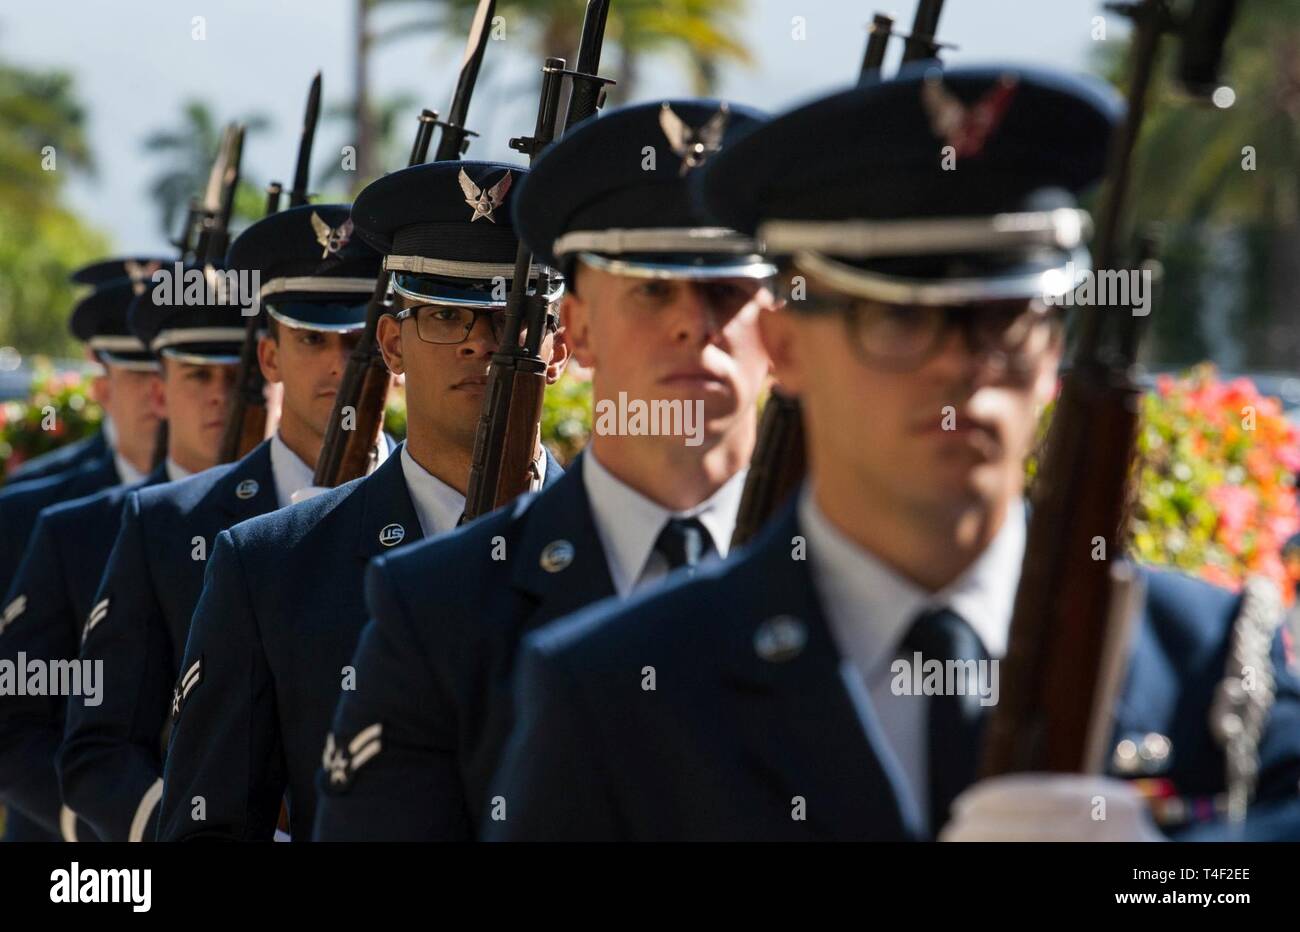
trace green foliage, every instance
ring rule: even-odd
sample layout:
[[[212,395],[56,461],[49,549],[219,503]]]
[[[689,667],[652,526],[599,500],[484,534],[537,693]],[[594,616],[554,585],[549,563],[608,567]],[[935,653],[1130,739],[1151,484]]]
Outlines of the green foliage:
[[[144,139],[143,148],[147,153],[165,156],[169,163],[153,181],[149,192],[159,206],[161,231],[170,238],[176,238],[191,198],[201,195],[206,187],[213,161],[219,148],[223,126],[205,101],[190,100],[183,106],[180,122],[174,126],[154,130]],[[256,186],[242,179],[236,194],[234,217],[250,221],[261,218],[264,214],[265,197]],[[239,119],[245,126],[244,152],[248,151],[248,139],[269,126],[269,120],[262,114],[250,114]],[[241,173],[245,179],[251,175],[245,159]]]
[[[102,235],[87,228],[71,212],[52,206],[31,213],[0,205],[0,345],[12,345],[27,353],[73,356],[80,353],[78,345],[68,332],[66,323],[78,291],[68,277],[73,270],[107,251],[107,241]]]
[[[84,132],[84,112],[75,97],[71,77],[65,73],[29,71],[0,63],[0,346],[14,345],[22,351],[67,355],[76,352],[75,343],[65,329],[75,290],[67,280],[71,270],[105,252],[107,241],[59,204],[63,185],[72,172],[89,169],[92,163]],[[46,146],[54,148],[47,159]]]
[[[568,465],[587,443],[591,431],[592,387],[590,380],[579,376],[572,372],[567,372],[556,384],[548,388],[545,393],[541,428],[543,441],[563,464]]]

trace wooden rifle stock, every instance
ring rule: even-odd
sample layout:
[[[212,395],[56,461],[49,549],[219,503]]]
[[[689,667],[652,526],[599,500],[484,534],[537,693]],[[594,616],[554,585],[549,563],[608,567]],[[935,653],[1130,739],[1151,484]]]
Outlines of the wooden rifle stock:
[[[1088,759],[1090,732],[1098,713],[1099,679],[1113,600],[1111,566],[1121,557],[1137,431],[1140,392],[1129,376],[1137,346],[1135,318],[1123,308],[1085,307],[1075,365],[1064,377],[1043,460],[1032,495],[1034,503],[1006,658],[1001,667],[1001,699],[992,714],[985,740],[982,773],[985,777],[1016,771],[1082,772],[1104,762]],[[1146,0],[1120,9],[1135,16],[1136,26],[1129,108],[1112,143],[1108,172],[1109,185],[1098,226],[1097,269],[1111,269],[1120,253],[1121,214],[1131,175],[1131,154],[1142,120],[1160,36],[1172,24],[1166,0]],[[1104,559],[1095,559],[1100,542],[1105,544]],[[1104,339],[1105,324],[1115,333]]]
[[[545,363],[540,360],[515,356],[508,365],[493,366],[489,373],[485,411],[480,420],[476,442],[476,450],[482,440],[489,460],[495,466],[486,482],[491,493],[487,510],[508,502],[531,489],[538,425],[541,417],[545,386]],[[491,430],[492,424],[505,424],[505,430]],[[473,516],[483,512],[476,510]]]
[[[351,353],[339,387],[329,429],[325,435],[314,473],[313,484],[322,487],[334,487],[366,474],[370,452],[379,438],[391,377],[377,345],[377,325],[387,306],[390,275],[381,272],[368,305],[366,326],[361,339]]]
[[[533,477],[532,464],[540,432],[547,364],[540,354],[546,329],[548,274],[540,275],[534,294],[528,291],[533,254],[521,241],[517,253],[501,349],[493,355],[489,370],[487,391],[477,427],[463,519],[468,521],[503,505],[530,490]],[[545,63],[535,135],[511,140],[511,147],[528,155],[531,163],[557,136],[562,78],[569,77],[570,91],[564,126],[566,130],[594,114],[601,104],[603,87],[614,82],[597,76],[609,0],[588,0],[576,69],[567,72],[564,59],[548,58]],[[526,342],[520,346],[520,336],[526,334]]]
[[[741,500],[730,546],[737,547],[750,541],[779,507],[787,500],[803,480],[806,470],[805,432],[801,408],[798,400],[773,387],[760,420],[757,439]]]
[[[360,340],[349,356],[314,473],[313,484],[322,487],[334,487],[366,474],[371,451],[379,439],[382,430],[386,401],[391,378],[377,343],[378,322],[388,308],[391,273],[380,272],[367,307],[366,324]],[[438,114],[426,108],[421,112],[416,136],[407,167],[424,164]]]
[[[266,437],[268,415],[266,410],[265,383],[257,356],[257,348],[261,317],[260,311],[247,319],[235,390],[223,435],[218,463],[229,463],[242,458]],[[272,181],[268,186],[265,217],[278,212],[283,185]]]
[[[983,771],[985,776],[1021,771],[1081,772],[1094,705],[1111,595],[1110,560],[1121,554],[1120,534],[1128,493],[1129,468],[1136,431],[1139,391],[1124,374],[1099,365],[1074,368],[1064,376],[1043,460],[1035,484],[1025,559],[1014,609],[1007,654],[1001,666],[1001,698],[992,715],[985,740]],[[1099,541],[1104,543],[1106,559],[1094,559]]]

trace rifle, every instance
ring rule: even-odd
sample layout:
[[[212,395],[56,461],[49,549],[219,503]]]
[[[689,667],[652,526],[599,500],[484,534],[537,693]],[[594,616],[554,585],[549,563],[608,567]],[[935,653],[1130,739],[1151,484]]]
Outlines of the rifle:
[[[530,490],[535,450],[539,434],[547,364],[541,355],[541,343],[545,335],[550,273],[543,271],[533,292],[528,291],[533,252],[521,240],[517,253],[500,346],[490,362],[484,405],[477,426],[463,521],[468,521],[506,503]],[[597,112],[606,86],[614,82],[597,75],[610,0],[588,0],[575,70],[566,70],[564,58],[546,58],[534,136],[511,139],[510,147],[528,156],[531,165],[557,135],[562,80],[568,78],[571,86],[564,126],[565,131]]]
[[[756,536],[767,521],[801,484],[806,474],[805,426],[799,401],[773,386],[760,418],[756,442],[737,515],[731,543],[732,548],[746,544]],[[893,33],[893,19],[888,16],[876,13],[871,25],[859,77],[860,82],[869,80],[880,73],[890,37]],[[933,37],[943,0],[921,0],[911,36],[906,37],[910,48],[938,49]],[[927,41],[913,40],[914,36],[925,36]]]
[[[903,65],[916,61],[936,58],[943,45],[936,40],[938,23],[944,0],[919,0],[911,32],[903,38],[905,42],[902,60]]]
[[[186,225],[177,243],[182,263],[187,259],[192,231],[197,225],[199,231],[197,241],[193,248],[195,261],[206,265],[223,257],[228,244],[228,225],[233,208],[235,192],[239,180],[244,128],[236,123],[231,123],[224,129],[202,201],[198,203],[192,200],[187,214]],[[165,461],[169,442],[168,424],[164,419],[159,425],[154,447],[153,464],[155,469]]]
[[[1017,771],[1100,772],[1105,744],[1096,738],[1107,723],[1106,678],[1100,672],[1113,647],[1110,617],[1126,598],[1125,563],[1092,558],[1099,539],[1109,555],[1121,553],[1136,435],[1140,390],[1131,375],[1136,360],[1138,319],[1123,309],[1083,306],[1074,363],[1064,376],[1041,467],[1031,492],[1034,502],[1006,657],[1001,666],[1002,696],[988,723],[981,766],[983,777]],[[1132,151],[1140,129],[1161,35],[1180,26],[1192,48],[1221,47],[1228,31],[1222,18],[1193,15],[1177,25],[1167,0],[1109,4],[1107,8],[1132,18],[1136,24],[1128,112],[1110,144],[1108,181],[1097,230],[1096,268],[1111,269],[1120,256],[1121,221],[1131,178]],[[1223,7],[1223,0],[1197,0],[1196,8]],[[1198,58],[1218,64],[1220,52]]]
[[[240,174],[244,127],[232,122],[224,131],[217,158],[212,168],[201,206],[201,214],[198,239],[195,248],[195,261],[209,265],[219,261],[224,257],[229,244],[229,224]]]
[[[371,450],[381,433],[388,390],[391,378],[377,343],[377,324],[389,306],[392,272],[384,272],[379,275],[367,309],[366,324],[359,342],[350,355],[316,466],[313,484],[322,487],[333,487],[366,474]],[[434,126],[442,129],[436,156],[439,161],[458,158],[467,148],[469,136],[476,135],[463,127],[489,36],[488,28],[496,0],[480,0],[472,25],[458,80],[446,121],[440,121],[436,112],[425,110],[421,112],[419,126],[407,167],[423,164],[426,160]]]
[[[260,310],[247,319],[236,382],[236,388],[224,431],[219,458],[220,463],[232,462],[244,456],[267,436],[267,416],[265,390],[266,383],[257,358],[257,348],[263,321]],[[321,75],[318,71],[310,86],[296,162],[293,186],[289,193],[290,207],[305,205],[308,201],[310,159],[319,112],[321,93]],[[276,181],[268,185],[265,217],[278,212],[283,188]]]
[[[888,42],[893,30],[893,17],[878,13],[874,15],[872,24],[868,28],[868,40],[864,53],[863,61],[860,70],[860,80],[880,73]]]

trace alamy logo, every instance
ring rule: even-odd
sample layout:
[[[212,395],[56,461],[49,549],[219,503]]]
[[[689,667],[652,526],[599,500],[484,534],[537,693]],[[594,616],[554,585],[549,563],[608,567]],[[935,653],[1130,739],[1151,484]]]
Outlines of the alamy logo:
[[[924,659],[922,653],[914,652],[911,658],[897,658],[891,664],[891,693],[896,696],[977,696],[982,707],[996,705],[999,698],[999,660]]]
[[[1050,294],[1043,297],[1048,306],[1091,306],[1121,308],[1131,308],[1133,317],[1144,317],[1149,314],[1152,292],[1152,270],[1148,268],[1139,269],[1099,270],[1086,269],[1081,273],[1077,272],[1074,263],[1069,261],[1064,272],[1065,281],[1078,282],[1077,286],[1061,295]]]
[[[220,305],[239,306],[244,317],[255,313],[261,287],[260,270],[203,268],[192,267],[187,269],[178,260],[171,269],[163,268],[156,270],[151,277],[154,287],[150,296],[155,306],[203,306]]]
[[[685,436],[685,446],[695,447],[702,444],[704,425],[704,400],[660,399],[647,402],[637,398],[629,402],[627,392],[619,392],[617,401],[607,398],[596,401],[594,430],[596,434],[627,436]]]
[[[35,658],[29,660],[25,652],[19,651],[14,659],[0,659],[0,696],[82,696],[86,705],[96,707],[102,703],[103,660],[75,659],[44,660]]]
[[[55,903],[130,903],[134,912],[148,912],[151,907],[151,869],[81,869],[78,861],[73,861],[68,869],[55,869],[50,876],[51,881],[50,900]]]

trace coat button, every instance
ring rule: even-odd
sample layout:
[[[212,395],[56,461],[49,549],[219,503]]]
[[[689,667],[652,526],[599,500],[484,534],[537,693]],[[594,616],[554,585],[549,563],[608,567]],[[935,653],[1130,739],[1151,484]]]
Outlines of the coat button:
[[[1139,736],[1127,737],[1118,742],[1113,753],[1111,766],[1114,771],[1123,776],[1149,776],[1167,770],[1172,749],[1172,743],[1168,737],[1154,732]]]
[[[769,662],[776,663],[786,662],[795,658],[802,652],[807,642],[807,628],[802,620],[793,616],[783,615],[767,619],[760,624],[754,636],[754,647],[759,657]]]
[[[386,547],[391,547],[400,543],[405,538],[405,529],[401,524],[393,523],[382,528],[378,535],[378,539],[381,544]]]
[[[236,497],[241,500],[246,500],[250,499],[256,495],[259,489],[259,483],[253,479],[245,479],[238,484],[235,490]]]
[[[546,546],[540,554],[539,565],[548,572],[555,573],[562,571],[572,563],[575,555],[574,547],[569,541],[561,539],[553,541]]]

